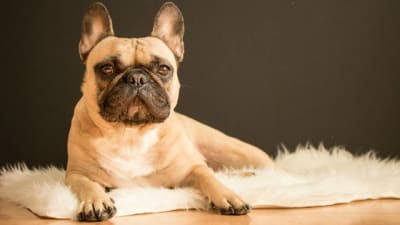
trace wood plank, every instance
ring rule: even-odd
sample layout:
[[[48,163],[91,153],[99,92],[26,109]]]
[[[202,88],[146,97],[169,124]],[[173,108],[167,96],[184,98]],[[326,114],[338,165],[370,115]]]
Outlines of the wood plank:
[[[332,206],[294,209],[255,209],[250,214],[243,216],[224,216],[211,213],[191,210],[187,211],[175,211],[171,212],[147,214],[119,217],[114,218],[110,221],[99,223],[89,223],[93,224],[119,225],[132,224],[139,225],[158,224],[162,224],[181,225],[185,224],[196,225],[202,224],[237,225],[235,224],[269,225],[280,224],[278,225],[293,224],[301,225],[304,224],[310,225],[315,224],[329,224],[340,225],[357,224],[370,225],[374,224],[395,225],[400,225],[400,200],[390,199],[385,199],[381,200],[370,200]],[[52,225],[64,225],[83,224],[76,221],[40,218],[36,216],[27,209],[16,206],[15,204],[0,200],[0,225],[22,225],[29,224]]]

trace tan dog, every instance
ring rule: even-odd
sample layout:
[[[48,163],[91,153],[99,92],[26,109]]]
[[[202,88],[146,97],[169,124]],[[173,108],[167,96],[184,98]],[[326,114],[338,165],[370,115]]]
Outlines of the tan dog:
[[[242,199],[218,181],[213,175],[213,171],[221,168],[262,167],[272,165],[270,158],[259,149],[222,133],[174,111],[178,98],[180,85],[177,74],[178,64],[182,61],[184,53],[183,35],[184,25],[182,14],[173,3],[165,3],[156,15],[151,36],[142,38],[119,38],[114,36],[112,22],[107,10],[101,3],[94,3],[88,9],[83,19],[82,28],[82,35],[79,46],[80,57],[87,66],[82,87],[83,96],[76,105],[71,124],[68,143],[68,160],[66,181],[81,202],[78,219],[84,221],[101,221],[112,217],[117,212],[113,201],[106,193],[106,188],[115,188],[133,185],[145,185],[171,187],[191,186],[196,188],[207,197],[215,209],[222,214],[239,215],[248,213],[250,208]]]

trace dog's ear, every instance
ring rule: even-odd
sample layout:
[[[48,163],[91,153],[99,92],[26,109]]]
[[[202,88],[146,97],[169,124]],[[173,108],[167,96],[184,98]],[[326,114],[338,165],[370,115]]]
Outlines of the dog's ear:
[[[165,2],[161,7],[156,15],[154,20],[153,29],[151,35],[159,38],[164,41],[167,45],[173,52],[180,63],[183,60],[184,52],[184,44],[183,40],[184,32],[184,20],[182,14],[179,9],[174,3],[170,2]]]
[[[83,18],[81,29],[81,38],[79,44],[79,54],[82,61],[85,62],[88,55],[94,46],[100,41],[104,38],[109,36],[113,36],[114,34],[111,18],[106,7],[102,3],[96,2],[91,4],[87,10]]]

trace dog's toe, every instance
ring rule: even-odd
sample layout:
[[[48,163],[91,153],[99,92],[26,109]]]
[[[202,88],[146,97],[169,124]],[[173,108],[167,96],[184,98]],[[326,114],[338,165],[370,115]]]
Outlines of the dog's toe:
[[[247,204],[243,204],[245,205],[240,206],[242,207],[234,208],[235,212],[234,215],[243,215],[247,214],[251,211],[251,207]]]
[[[87,222],[96,221],[102,221],[107,220],[114,216],[116,213],[116,208],[112,199],[107,199],[105,200],[100,199],[90,201],[92,200],[83,201],[81,204],[80,211],[77,216],[78,221],[89,221]]]
[[[213,203],[211,203],[211,208],[218,213],[222,214],[223,215],[245,215],[247,214],[251,211],[251,207],[247,204],[244,203],[239,206],[234,206],[230,204],[228,207],[219,207],[217,206]]]

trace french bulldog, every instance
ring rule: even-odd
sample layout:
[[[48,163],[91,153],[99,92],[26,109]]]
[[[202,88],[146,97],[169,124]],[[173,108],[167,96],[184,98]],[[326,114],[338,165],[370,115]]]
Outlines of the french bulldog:
[[[85,65],[84,79],[81,86],[82,96],[75,107],[68,138],[68,161],[65,181],[78,198],[80,203],[77,219],[81,221],[104,221],[114,216],[117,210],[113,200],[108,195],[106,189],[142,185],[172,188],[176,187],[189,186],[199,190],[209,201],[212,209],[222,214],[231,215],[242,215],[250,212],[250,207],[236,194],[215,178],[214,171],[226,168],[239,168],[248,167],[261,168],[273,166],[271,159],[261,150],[179,113],[173,111],[177,104],[180,86],[178,75],[178,68],[184,57],[184,20],[178,6],[168,1],[159,10],[155,17],[152,31],[149,36],[141,38],[122,38],[114,36],[112,21],[107,9],[102,3],[93,3],[87,10],[83,18],[79,48],[80,59]]]

